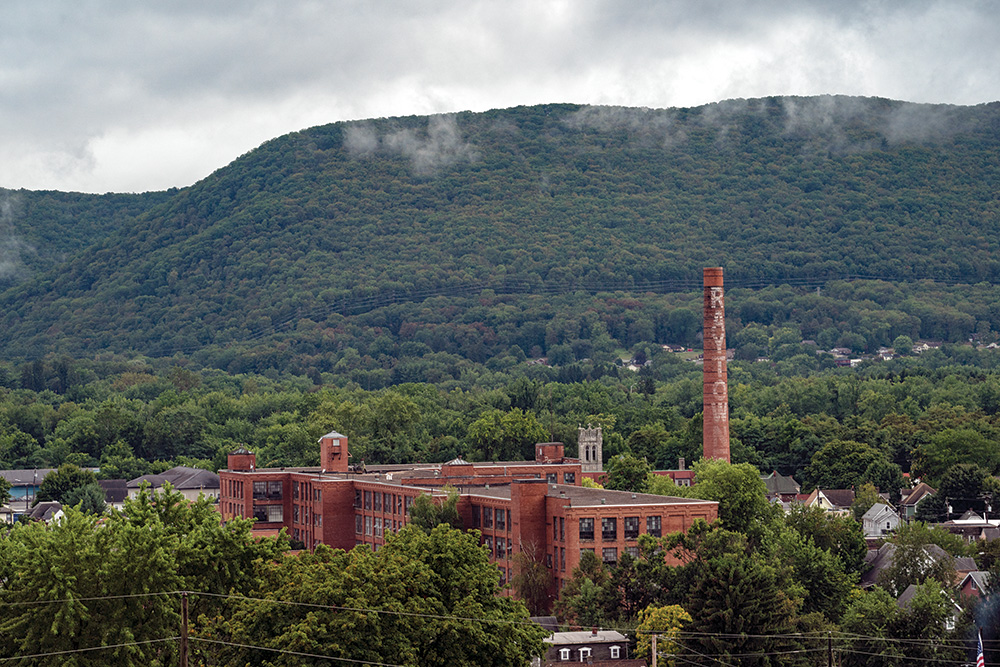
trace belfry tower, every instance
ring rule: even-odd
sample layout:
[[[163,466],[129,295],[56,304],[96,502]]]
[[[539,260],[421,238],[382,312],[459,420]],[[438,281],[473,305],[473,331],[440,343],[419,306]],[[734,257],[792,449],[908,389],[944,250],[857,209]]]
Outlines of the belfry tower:
[[[728,394],[727,383],[727,365],[723,281],[723,269],[719,267],[703,268],[704,290],[703,352],[703,456],[707,459],[719,459],[730,462]]]
[[[578,432],[578,456],[581,462],[581,468],[582,472],[599,472],[603,471],[602,452],[603,438],[601,425],[593,428],[588,423],[586,428],[580,426]]]

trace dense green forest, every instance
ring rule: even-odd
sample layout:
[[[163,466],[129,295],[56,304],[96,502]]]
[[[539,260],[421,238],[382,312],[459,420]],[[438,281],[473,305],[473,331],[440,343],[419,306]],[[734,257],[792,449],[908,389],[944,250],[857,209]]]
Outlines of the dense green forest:
[[[701,456],[701,367],[658,349],[640,374],[611,366],[617,375],[585,376],[587,365],[572,365],[582,377],[560,382],[564,369],[524,365],[516,375],[469,365],[462,382],[402,384],[372,391],[352,382],[315,385],[310,377],[234,374],[124,357],[89,360],[62,358],[20,365],[0,364],[0,468],[54,467],[65,463],[98,467],[105,478],[133,478],[180,462],[214,469],[225,466],[227,452],[244,445],[256,451],[261,466],[317,465],[319,436],[334,428],[350,436],[352,457],[372,463],[443,461],[459,456],[472,460],[532,458],[534,442],[559,439],[574,455],[578,425],[590,423],[604,426],[606,459],[624,453],[647,459],[654,468],[674,468],[679,457],[693,462]],[[801,371],[796,355],[777,363],[734,361],[730,367],[732,459],[797,477],[804,487],[847,488],[868,482],[895,495],[905,471],[936,485],[961,487],[960,497],[979,497],[987,476],[1000,472],[1000,458],[995,445],[1000,436],[1000,351],[949,345],[917,356],[847,368]],[[781,329],[771,339],[780,344]]]
[[[3,191],[4,270],[0,274],[0,358],[28,361],[56,353],[79,357],[110,351],[156,357],[179,356],[235,373],[278,371],[345,374],[369,389],[406,382],[460,379],[465,362],[509,367],[531,356],[613,363],[615,349],[656,342],[698,345],[700,268],[723,265],[730,293],[730,335],[751,324],[787,325],[820,344],[870,352],[902,335],[958,342],[976,334],[988,342],[1000,328],[999,163],[1000,104],[965,107],[918,105],[871,98],[818,97],[738,100],[689,109],[656,110],[552,105],[445,116],[384,119],[316,127],[272,140],[191,187],[160,193],[97,196]]]

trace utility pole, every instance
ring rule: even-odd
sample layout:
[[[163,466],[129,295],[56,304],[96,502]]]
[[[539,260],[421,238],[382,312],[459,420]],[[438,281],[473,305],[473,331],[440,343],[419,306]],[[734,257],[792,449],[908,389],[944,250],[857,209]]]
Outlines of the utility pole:
[[[651,667],[657,667],[657,642],[658,634],[651,634],[651,643],[652,663]]]
[[[833,663],[832,658],[832,633],[828,632],[828,667],[832,667]]]
[[[179,652],[179,667],[188,667],[188,599],[187,592],[181,592],[181,628]]]

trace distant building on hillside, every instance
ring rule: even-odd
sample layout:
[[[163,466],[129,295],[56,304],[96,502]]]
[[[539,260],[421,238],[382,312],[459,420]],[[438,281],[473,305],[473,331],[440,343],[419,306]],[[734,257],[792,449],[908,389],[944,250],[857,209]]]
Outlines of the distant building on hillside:
[[[190,500],[195,500],[202,494],[213,499],[219,496],[220,483],[218,475],[206,470],[184,466],[177,466],[159,474],[146,475],[130,480],[127,484],[128,493],[129,497],[135,497],[139,492],[142,486],[148,484],[154,489],[161,489],[168,481],[174,489]]]

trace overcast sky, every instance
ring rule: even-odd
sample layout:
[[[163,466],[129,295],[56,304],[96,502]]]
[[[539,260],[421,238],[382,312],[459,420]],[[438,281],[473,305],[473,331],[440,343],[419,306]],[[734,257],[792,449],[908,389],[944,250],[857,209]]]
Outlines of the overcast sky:
[[[340,120],[498,108],[551,101],[655,107],[693,106],[730,98],[781,95],[845,94],[963,105],[1000,100],[1000,2],[951,0],[864,1],[846,0],[723,1],[533,0],[338,0],[334,2],[295,0],[159,0],[150,3],[91,0],[15,1],[4,3],[0,43],[0,187],[98,192],[137,192],[189,185],[269,139],[299,129]]]

